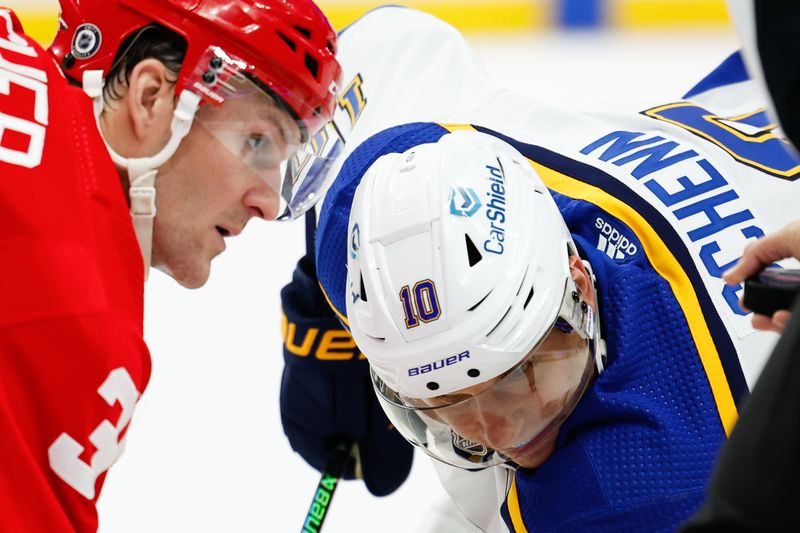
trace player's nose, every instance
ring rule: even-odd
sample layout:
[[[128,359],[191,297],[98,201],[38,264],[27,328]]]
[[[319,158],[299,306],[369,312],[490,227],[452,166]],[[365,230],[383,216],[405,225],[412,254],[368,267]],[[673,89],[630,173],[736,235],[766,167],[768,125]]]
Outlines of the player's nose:
[[[481,437],[475,439],[492,448],[499,449],[508,447],[517,433],[519,429],[511,418],[495,410],[483,409],[477,408],[472,415],[476,426],[476,432]]]
[[[257,217],[266,220],[274,220],[278,215],[278,211],[280,207],[280,196],[276,188],[262,180],[260,180],[252,185],[245,193],[242,198],[242,204],[247,210],[249,217]]]

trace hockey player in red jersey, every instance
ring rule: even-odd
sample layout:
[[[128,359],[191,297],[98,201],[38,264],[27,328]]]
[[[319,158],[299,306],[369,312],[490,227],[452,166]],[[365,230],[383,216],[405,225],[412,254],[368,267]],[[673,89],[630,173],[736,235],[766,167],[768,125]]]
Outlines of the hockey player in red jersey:
[[[151,263],[188,287],[200,287],[208,278],[210,260],[225,249],[224,238],[240,233],[251,218],[284,219],[297,217],[316,201],[327,166],[310,147],[315,134],[332,116],[341,69],[335,58],[336,34],[312,0],[62,0],[60,28],[49,54],[26,36],[14,12],[0,8],[0,264],[0,531],[95,531],[98,525],[95,503],[107,470],[122,451],[128,422],[150,376],[150,357],[143,339],[143,283]]]

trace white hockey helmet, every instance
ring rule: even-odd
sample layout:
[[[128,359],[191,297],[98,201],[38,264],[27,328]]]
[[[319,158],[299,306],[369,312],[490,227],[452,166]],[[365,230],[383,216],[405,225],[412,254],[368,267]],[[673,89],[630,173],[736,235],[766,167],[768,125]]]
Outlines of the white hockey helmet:
[[[570,273],[569,256],[578,254],[550,192],[524,157],[506,142],[478,131],[458,131],[443,136],[437,143],[420,145],[402,154],[385,155],[373,164],[356,190],[349,222],[347,314],[352,334],[371,364],[374,386],[389,417],[407,439],[440,460],[470,469],[509,461],[507,456],[477,438],[458,434],[447,415],[434,411],[469,398],[459,392],[489,381],[508,385],[506,376],[530,358],[555,329],[580,336],[582,344],[564,411],[571,411],[600,359],[598,317],[579,297]],[[555,415],[548,423],[514,436],[517,444],[527,444],[555,420]],[[457,402],[438,401],[456,393]],[[558,423],[569,413],[559,412]]]

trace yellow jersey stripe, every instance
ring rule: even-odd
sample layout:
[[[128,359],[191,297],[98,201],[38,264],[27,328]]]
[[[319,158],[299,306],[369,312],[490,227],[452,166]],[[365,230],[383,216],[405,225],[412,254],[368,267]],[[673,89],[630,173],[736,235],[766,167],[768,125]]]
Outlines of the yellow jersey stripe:
[[[516,475],[512,475],[512,484],[507,499],[509,514],[513,525],[514,533],[528,533],[528,531],[523,520],[519,503],[516,482]]]
[[[592,185],[587,184],[529,160],[547,186],[558,193],[597,205],[629,226],[640,240],[646,254],[654,268],[670,285],[683,312],[711,387],[722,425],[728,436],[739,415],[714,342],[704,316],[697,296],[689,278],[677,260],[649,223],[633,208],[602,190]]]

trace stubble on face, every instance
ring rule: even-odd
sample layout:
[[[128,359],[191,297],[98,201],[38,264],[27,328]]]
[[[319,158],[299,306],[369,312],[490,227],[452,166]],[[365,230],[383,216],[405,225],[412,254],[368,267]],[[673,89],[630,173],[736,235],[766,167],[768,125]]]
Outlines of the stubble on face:
[[[181,285],[188,288],[199,288],[205,284],[210,274],[210,261],[221,252],[218,235],[215,230],[216,221],[229,203],[237,201],[232,196],[234,183],[227,179],[224,166],[224,153],[220,150],[213,150],[213,139],[195,125],[182,143],[174,157],[158,170],[156,199],[157,215],[154,220],[152,265],[172,277]]]

